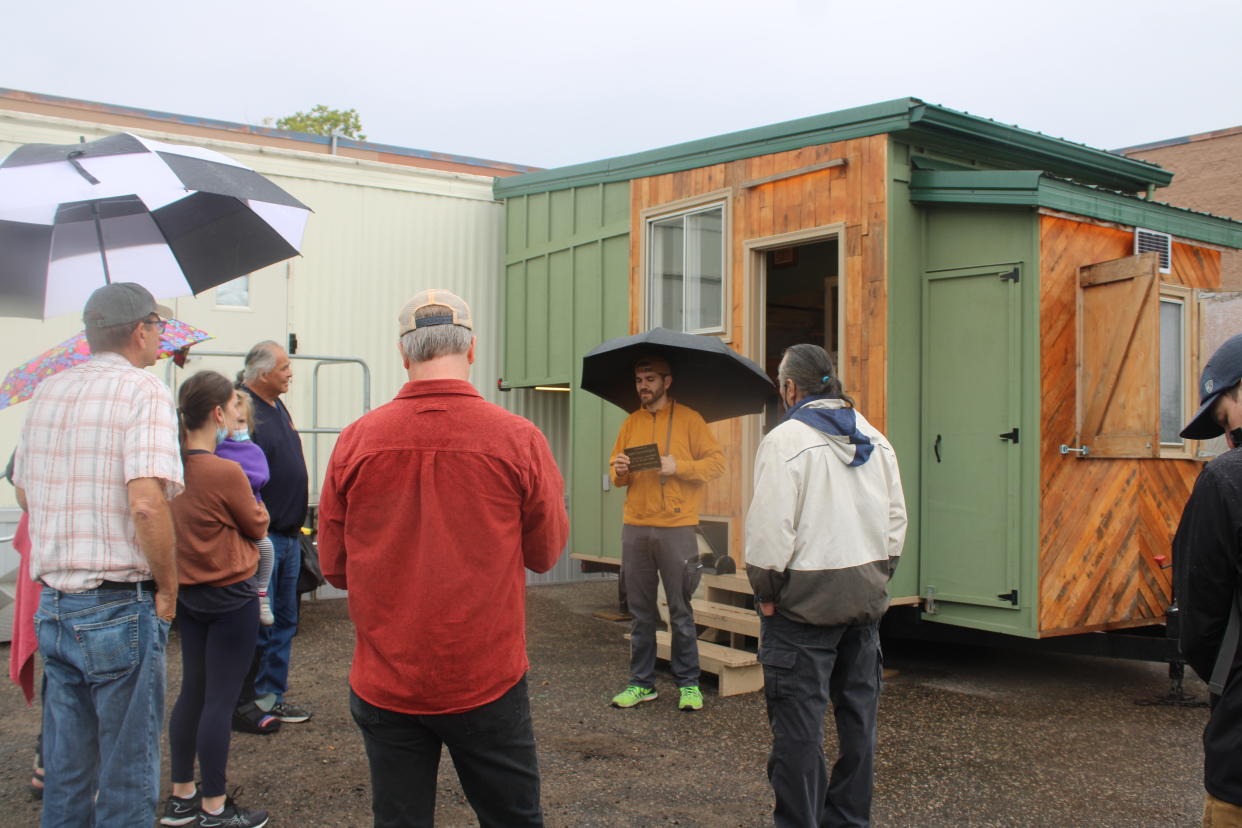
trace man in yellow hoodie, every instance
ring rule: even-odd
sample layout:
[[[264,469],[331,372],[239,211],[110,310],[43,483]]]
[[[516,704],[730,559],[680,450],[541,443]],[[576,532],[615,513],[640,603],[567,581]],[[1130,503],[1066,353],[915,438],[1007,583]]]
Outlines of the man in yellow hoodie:
[[[719,445],[699,413],[675,400],[668,394],[674,380],[667,360],[655,355],[642,358],[634,366],[636,389],[642,406],[622,424],[612,453],[611,476],[614,485],[627,487],[622,536],[622,570],[629,609],[633,617],[631,632],[631,680],[624,690],[610,701],[613,707],[630,708],[659,697],[654,685],[658,579],[663,579],[670,615],[672,672],[679,689],[678,709],[691,712],[703,708],[696,631],[690,600],[700,578],[696,532],[704,485],[724,473],[724,457]],[[659,468],[632,468],[628,449],[655,444]]]

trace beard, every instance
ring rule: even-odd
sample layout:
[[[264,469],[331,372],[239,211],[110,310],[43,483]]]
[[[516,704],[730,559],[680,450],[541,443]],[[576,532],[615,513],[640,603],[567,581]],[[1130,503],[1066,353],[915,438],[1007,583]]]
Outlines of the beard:
[[[658,388],[648,391],[640,392],[640,401],[645,405],[653,404],[663,398],[666,392],[665,388]]]

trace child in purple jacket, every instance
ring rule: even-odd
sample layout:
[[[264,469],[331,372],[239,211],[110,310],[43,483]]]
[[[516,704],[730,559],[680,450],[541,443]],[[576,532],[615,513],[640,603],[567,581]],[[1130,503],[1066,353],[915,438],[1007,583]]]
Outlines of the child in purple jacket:
[[[251,486],[256,500],[261,501],[260,490],[268,482],[270,475],[269,465],[261,448],[249,439],[249,430],[254,421],[252,402],[249,394],[239,393],[246,425],[232,432],[217,445],[216,455],[240,464]],[[260,624],[270,627],[274,622],[268,591],[274,556],[274,548],[269,538],[265,537],[255,542],[259,555],[259,563],[255,577],[259,598],[259,610]]]

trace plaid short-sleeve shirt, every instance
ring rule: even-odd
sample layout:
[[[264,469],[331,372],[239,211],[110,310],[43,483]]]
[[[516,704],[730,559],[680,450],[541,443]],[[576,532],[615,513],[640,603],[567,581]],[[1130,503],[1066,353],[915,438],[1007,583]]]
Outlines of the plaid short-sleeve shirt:
[[[85,363],[45,380],[37,389],[28,411],[16,457],[14,483],[26,491],[32,543],[31,577],[56,589],[70,592],[96,588],[101,580],[134,581],[151,578],[151,571],[139,547],[129,506],[127,483],[134,479],[155,478],[162,482],[165,496],[171,499],[183,490],[183,472],[178,443],[175,409],[170,392],[157,377],[134,366],[118,353],[101,353]]]

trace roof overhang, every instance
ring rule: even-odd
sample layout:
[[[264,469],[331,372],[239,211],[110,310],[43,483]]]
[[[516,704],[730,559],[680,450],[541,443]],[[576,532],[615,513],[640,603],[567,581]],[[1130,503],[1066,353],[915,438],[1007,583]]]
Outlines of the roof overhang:
[[[942,204],[1020,206],[1050,209],[1116,223],[1164,232],[1174,236],[1235,248],[1242,248],[1242,222],[1140,198],[1124,193],[1100,189],[1061,179],[1037,170],[991,171],[960,171],[916,170],[911,175],[910,196],[912,202],[923,204]]]
[[[494,192],[498,199],[603,183],[624,181],[719,164],[735,160],[880,134],[890,134],[907,142],[971,157],[996,166],[1023,169],[1037,168],[1089,183],[1134,192],[1169,184],[1173,174],[1156,165],[909,98],[902,98],[684,143],[640,153],[530,173],[496,181]]]

